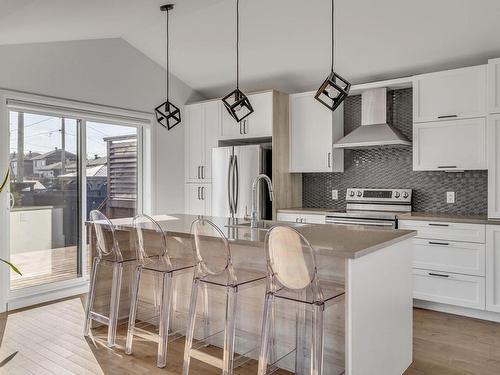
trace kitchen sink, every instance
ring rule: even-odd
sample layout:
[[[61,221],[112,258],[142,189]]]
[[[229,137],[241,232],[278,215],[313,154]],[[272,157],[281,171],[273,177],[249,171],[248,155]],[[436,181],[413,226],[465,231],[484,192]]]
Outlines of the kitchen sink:
[[[255,229],[267,231],[271,229],[273,227],[277,225],[292,227],[301,227],[309,225],[305,223],[298,223],[278,222],[263,220],[261,220],[257,222],[257,227],[252,229]],[[248,228],[252,227],[250,222],[246,222],[246,223],[227,225],[226,226],[226,227],[235,228]]]

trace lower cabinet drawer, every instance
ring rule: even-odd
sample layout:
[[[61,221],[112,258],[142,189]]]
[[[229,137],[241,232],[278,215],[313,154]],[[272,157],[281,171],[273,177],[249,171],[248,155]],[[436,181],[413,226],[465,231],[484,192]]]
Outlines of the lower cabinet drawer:
[[[464,275],[442,272],[420,269],[413,269],[413,276],[414,298],[422,300],[459,306],[464,307],[480,309],[485,309],[485,278],[481,277]]]
[[[440,240],[430,240],[413,238],[413,265],[415,268],[436,270],[470,275],[485,276],[485,245],[478,243],[459,242]]]
[[[433,239],[468,242],[485,243],[485,224],[470,224],[466,223],[444,222],[416,221],[418,220],[398,220],[398,229],[407,229],[417,231],[417,238]]]

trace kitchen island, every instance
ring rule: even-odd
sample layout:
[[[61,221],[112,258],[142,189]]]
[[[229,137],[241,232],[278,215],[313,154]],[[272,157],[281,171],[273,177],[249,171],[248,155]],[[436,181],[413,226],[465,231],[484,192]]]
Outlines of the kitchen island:
[[[411,239],[416,232],[406,230],[374,229],[358,226],[315,224],[296,225],[283,223],[261,222],[263,228],[253,229],[246,220],[215,217],[204,217],[219,226],[230,241],[233,260],[235,267],[251,268],[265,272],[266,259],[264,245],[266,229],[275,224],[291,225],[305,236],[317,252],[319,273],[322,280],[340,282],[345,285],[346,293],[343,298],[325,311],[325,348],[324,352],[325,374],[340,374],[345,368],[346,374],[355,375],[381,374],[388,375],[402,374],[412,361],[412,254]],[[172,257],[192,257],[191,223],[199,217],[180,214],[155,216],[168,235],[168,247]],[[258,338],[260,334],[265,287],[264,283],[241,293],[238,321],[240,328]],[[113,221],[124,257],[134,258],[131,219],[118,219]],[[173,316],[174,324],[183,326],[191,282],[188,276],[177,284],[177,302]],[[278,336],[280,342],[293,342],[295,333],[295,313],[285,307],[277,310],[277,319],[284,322]],[[219,324],[224,309],[223,298],[211,298],[210,313],[211,323]],[[127,293],[122,293],[121,314],[126,318],[128,306]],[[97,295],[102,302],[106,301],[108,290],[104,283]],[[125,278],[131,281],[132,267],[125,273]],[[123,282],[124,292],[129,290],[131,283]],[[290,368],[292,361],[284,361],[283,367]],[[147,288],[141,287],[141,292],[147,293]],[[91,246],[96,247],[91,235]]]

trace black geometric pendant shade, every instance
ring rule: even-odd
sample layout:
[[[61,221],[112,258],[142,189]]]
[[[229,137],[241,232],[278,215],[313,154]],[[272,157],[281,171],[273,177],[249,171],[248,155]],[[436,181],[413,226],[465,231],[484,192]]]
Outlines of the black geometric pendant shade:
[[[166,12],[166,31],[165,62],[166,72],[165,81],[166,101],[161,104],[155,108],[155,112],[157,121],[164,127],[170,130],[174,127],[181,122],[181,114],[179,108],[169,101],[169,11],[173,10],[174,5],[172,4],[161,5],[160,9],[162,12]]]
[[[334,72],[335,58],[335,29],[334,25],[335,17],[335,0],[331,0],[331,71],[316,93],[315,98],[317,100],[328,108],[333,112],[343,102],[348,95],[351,87],[350,83],[339,75]]]
[[[345,99],[348,95],[350,90],[351,84],[346,80],[337,74],[333,70],[318,90],[315,96],[316,99],[332,111],[334,111]]]
[[[155,112],[157,120],[161,125],[170,130],[175,126],[181,122],[181,114],[179,108],[174,105],[168,101],[167,101],[155,108]]]
[[[238,123],[248,116],[254,111],[252,106],[248,98],[238,88],[222,98],[223,103],[228,112]]]

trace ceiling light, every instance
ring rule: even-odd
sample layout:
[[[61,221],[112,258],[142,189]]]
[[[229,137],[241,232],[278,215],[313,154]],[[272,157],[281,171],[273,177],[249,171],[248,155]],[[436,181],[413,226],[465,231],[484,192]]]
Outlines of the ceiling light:
[[[166,12],[166,42],[165,55],[166,77],[165,81],[166,101],[155,108],[155,112],[157,120],[161,125],[165,127],[169,130],[181,122],[181,116],[179,108],[169,101],[169,11],[174,8],[174,4],[167,4],[160,7],[161,12]]]
[[[331,38],[331,72],[316,93],[315,98],[324,105],[333,111],[343,102],[348,95],[351,85],[347,80],[343,78],[334,71],[334,62],[335,56],[334,51],[335,47],[334,38],[334,0],[332,0],[331,11],[331,29],[332,33]]]
[[[236,89],[224,97],[222,99],[225,107],[231,116],[238,122],[239,122],[248,116],[254,111],[250,102],[246,95],[239,89],[239,0],[236,0]]]

